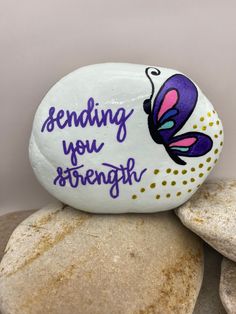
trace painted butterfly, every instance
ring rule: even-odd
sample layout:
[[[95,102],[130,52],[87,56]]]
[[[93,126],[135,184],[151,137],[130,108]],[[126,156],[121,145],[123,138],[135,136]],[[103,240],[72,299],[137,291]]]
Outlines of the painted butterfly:
[[[176,74],[167,79],[158,91],[156,91],[155,80],[161,73],[157,68],[149,67],[144,71],[151,83],[152,90],[150,98],[145,100],[143,104],[144,110],[148,115],[148,125],[151,137],[158,144],[162,144],[173,161],[180,165],[184,165],[187,163],[179,156],[192,157],[197,157],[202,156],[209,152],[213,145],[212,139],[206,134],[199,132],[189,132],[179,135],[175,134],[180,131],[193,112],[197,102],[198,96],[198,92],[196,87],[190,79],[181,74]]]

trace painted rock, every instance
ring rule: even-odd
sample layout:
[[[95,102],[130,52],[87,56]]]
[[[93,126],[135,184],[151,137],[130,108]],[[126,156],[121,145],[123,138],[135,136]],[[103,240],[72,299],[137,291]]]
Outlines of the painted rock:
[[[172,209],[187,201],[204,181],[218,159],[223,143],[223,132],[220,120],[213,107],[195,83],[185,76],[175,70],[141,65],[112,63],[83,67],[69,74],[52,87],[39,106],[35,116],[29,150],[32,167],[40,183],[55,197],[63,202],[81,210],[100,213],[145,212],[154,212]]]

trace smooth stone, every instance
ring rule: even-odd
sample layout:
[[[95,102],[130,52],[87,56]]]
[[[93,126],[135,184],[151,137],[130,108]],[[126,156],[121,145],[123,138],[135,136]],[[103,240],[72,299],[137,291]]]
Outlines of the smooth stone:
[[[183,223],[183,224],[197,234],[208,243],[223,255],[235,261],[236,261],[236,180],[218,180],[214,181],[211,181],[203,185],[197,193],[185,204],[175,211]]]
[[[220,292],[221,299],[224,306],[228,314],[235,314],[236,312],[236,266],[235,262],[232,261],[225,258],[224,258],[222,262],[221,271]]]
[[[18,225],[20,223],[26,218],[34,212],[36,210],[29,210],[25,211],[20,211],[2,215],[0,215],[0,262],[4,255],[5,249],[8,241],[13,231]],[[0,314],[2,314],[1,311]]]
[[[220,279],[221,267],[222,255],[221,255],[211,247],[205,243],[204,248],[204,272],[203,281],[199,295],[194,309],[193,314],[226,314],[225,310],[220,299],[219,290]]]
[[[202,241],[181,224],[173,212],[167,212],[149,215],[142,214],[110,215],[101,215],[87,214],[58,203],[48,206],[32,215],[15,229],[8,243],[6,253],[0,265],[0,308],[3,314],[56,313],[70,314],[131,313],[172,313],[185,314],[192,313],[201,285],[203,273],[203,256]]]
[[[18,225],[20,223],[26,218],[34,212],[36,210],[30,210],[26,211],[23,211],[15,212],[7,214],[0,216],[0,262],[2,258],[3,257],[5,248],[8,241],[13,231]]]
[[[173,209],[187,201],[204,181],[214,166],[219,156],[223,143],[223,133],[221,121],[208,99],[204,96],[199,87],[184,75],[173,69],[151,67],[144,65],[113,63],[106,63],[83,67],[69,74],[52,87],[39,106],[35,115],[29,149],[31,164],[37,178],[47,191],[62,202],[80,210],[99,213],[154,212]]]

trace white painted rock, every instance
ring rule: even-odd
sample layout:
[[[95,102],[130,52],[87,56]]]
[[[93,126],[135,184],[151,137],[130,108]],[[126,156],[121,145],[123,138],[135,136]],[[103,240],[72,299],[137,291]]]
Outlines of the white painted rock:
[[[220,290],[220,294],[222,302],[228,314],[236,314],[236,266],[235,262],[232,261],[225,258],[224,258],[222,262],[221,271]]]
[[[63,202],[81,210],[100,213],[145,212],[155,212],[175,208],[190,198],[210,172],[218,158],[223,144],[223,132],[221,123],[217,114],[210,103],[195,84],[185,76],[174,70],[130,64],[108,63],[83,67],[71,73],[58,82],[47,94],[40,105],[35,116],[29,149],[31,164],[40,183],[55,197]]]
[[[176,211],[183,224],[194,232],[198,234],[198,235],[222,254],[232,260],[236,261],[236,180],[219,180],[205,183],[194,196],[185,204]]]
[[[3,314],[40,314],[44,313],[57,314],[99,314],[104,313],[121,314],[139,313],[192,314],[201,284],[203,273],[203,258],[202,241],[181,224],[173,212],[167,212],[154,214],[120,215],[101,215],[87,214],[59,204],[54,204],[35,213],[16,228],[7,245],[6,252],[0,265],[0,309]]]

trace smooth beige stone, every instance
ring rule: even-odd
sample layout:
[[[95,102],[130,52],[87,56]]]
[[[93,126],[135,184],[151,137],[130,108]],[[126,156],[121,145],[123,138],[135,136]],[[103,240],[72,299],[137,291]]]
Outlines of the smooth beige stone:
[[[228,314],[235,314],[236,312],[236,263],[232,261],[225,258],[224,258],[222,262],[221,271],[220,292],[221,299],[224,306]]]
[[[197,234],[219,252],[230,259],[236,261],[236,180],[219,180],[217,181],[211,181],[203,185],[195,195],[186,203],[178,209],[176,211],[183,224]]]
[[[88,214],[63,206],[58,203],[47,207],[35,213],[16,228],[9,241],[6,252],[0,266],[0,307],[3,313],[13,314],[17,313],[32,314],[42,313],[97,314],[135,313],[139,314],[154,313],[181,313],[185,314],[192,313],[201,285],[203,273],[203,257],[202,244],[200,240],[179,223],[173,212],[166,212],[155,214],[100,215]]]
[[[3,257],[6,245],[13,231],[17,226],[20,223],[26,218],[34,212],[36,210],[26,210],[28,211],[23,211],[15,212],[7,214],[0,216],[0,262],[2,258]]]
[[[202,286],[195,306],[193,314],[226,314],[225,310],[220,299],[219,291],[220,277],[222,256],[216,251],[211,247],[205,243],[204,248],[204,274]]]
[[[13,231],[17,226],[20,223],[26,218],[34,212],[36,210],[29,210],[27,211],[14,212],[0,216],[0,262],[2,258],[3,257],[5,248],[8,241]]]

